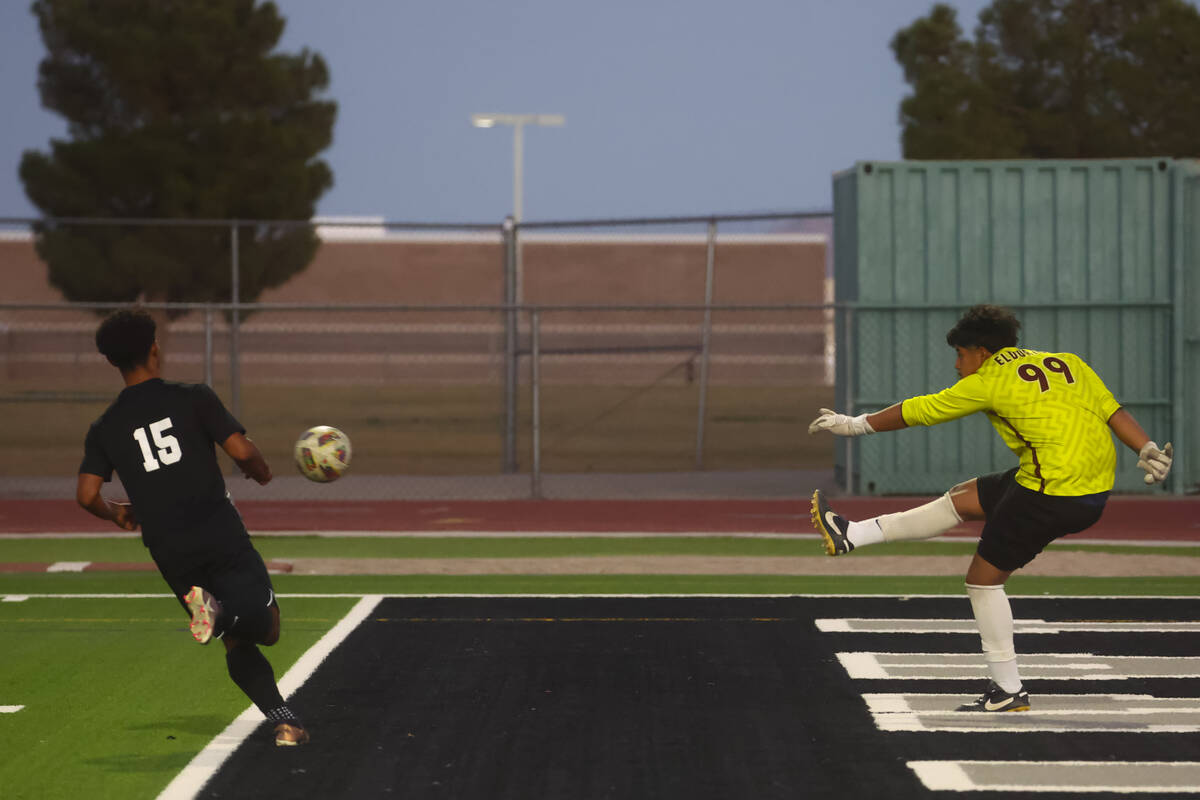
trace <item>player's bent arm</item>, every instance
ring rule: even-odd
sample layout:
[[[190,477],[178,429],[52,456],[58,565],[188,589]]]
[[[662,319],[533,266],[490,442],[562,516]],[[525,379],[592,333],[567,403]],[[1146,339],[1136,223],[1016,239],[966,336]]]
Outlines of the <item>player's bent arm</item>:
[[[126,530],[134,530],[138,527],[131,505],[106,500],[101,493],[103,477],[87,473],[80,473],[78,477],[76,499],[80,506],[98,518],[111,521],[116,525]]]
[[[902,411],[902,403],[897,403],[880,411],[868,415],[866,419],[871,428],[877,432],[899,430],[909,426],[904,419]]]
[[[1170,471],[1173,460],[1173,449],[1171,443],[1167,443],[1160,449],[1156,442],[1150,439],[1133,416],[1124,409],[1119,409],[1108,418],[1109,426],[1120,441],[1138,454],[1137,466],[1145,472],[1144,481],[1149,485],[1164,482]]]
[[[253,479],[261,485],[267,484],[273,477],[270,468],[258,447],[247,437],[241,433],[233,433],[221,444],[224,450],[231,457],[246,476]]]
[[[1122,408],[1112,414],[1108,420],[1108,425],[1120,441],[1135,452],[1139,452],[1150,439],[1148,435],[1130,412]]]

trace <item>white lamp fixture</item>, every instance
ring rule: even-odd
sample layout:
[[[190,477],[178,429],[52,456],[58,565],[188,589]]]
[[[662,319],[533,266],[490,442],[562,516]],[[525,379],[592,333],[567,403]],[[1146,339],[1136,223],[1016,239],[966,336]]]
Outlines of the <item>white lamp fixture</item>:
[[[475,113],[471,115],[471,123],[477,128],[491,128],[497,125],[509,125],[513,127],[514,134],[513,177],[513,221],[520,222],[522,213],[523,127],[529,125],[556,127],[565,125],[565,117],[560,114]]]

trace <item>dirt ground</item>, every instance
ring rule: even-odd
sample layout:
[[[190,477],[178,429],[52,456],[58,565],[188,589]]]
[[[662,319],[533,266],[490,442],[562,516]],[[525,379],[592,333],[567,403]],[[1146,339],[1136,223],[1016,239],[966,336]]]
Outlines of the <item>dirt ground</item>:
[[[969,556],[873,556],[859,554],[834,559],[822,556],[804,557],[654,556],[614,556],[533,558],[291,559],[273,559],[274,564],[290,565],[290,574],[485,575],[674,574],[755,575],[965,575]],[[1120,577],[1125,576],[1196,576],[1200,581],[1200,559],[1159,555],[1048,551],[1040,555],[1022,574],[1048,576]]]

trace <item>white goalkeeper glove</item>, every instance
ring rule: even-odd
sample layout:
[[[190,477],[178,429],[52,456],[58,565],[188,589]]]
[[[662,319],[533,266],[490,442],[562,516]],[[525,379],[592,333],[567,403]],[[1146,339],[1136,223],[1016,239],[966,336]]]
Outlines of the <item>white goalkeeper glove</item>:
[[[845,436],[857,436],[876,432],[868,423],[866,413],[853,417],[825,408],[820,408],[820,414],[809,426],[808,430],[810,434],[822,431],[828,431],[836,435]]]
[[[1160,450],[1155,442],[1151,441],[1142,446],[1138,454],[1139,459],[1136,465],[1147,473],[1144,477],[1144,482],[1149,485],[1162,482],[1166,479],[1173,461],[1173,447],[1169,442]]]

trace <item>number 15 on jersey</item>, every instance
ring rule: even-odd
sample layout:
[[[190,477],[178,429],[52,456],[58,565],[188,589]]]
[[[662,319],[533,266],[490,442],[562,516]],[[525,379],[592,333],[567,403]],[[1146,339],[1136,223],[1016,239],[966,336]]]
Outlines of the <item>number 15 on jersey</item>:
[[[173,425],[169,416],[143,427],[134,430],[132,435],[139,445],[143,458],[143,466],[146,472],[152,472],[157,470],[163,465],[171,465],[181,460],[182,454],[179,443],[176,437],[166,433]],[[151,437],[156,451],[151,449]]]

